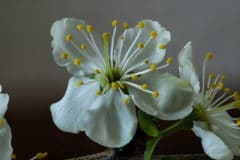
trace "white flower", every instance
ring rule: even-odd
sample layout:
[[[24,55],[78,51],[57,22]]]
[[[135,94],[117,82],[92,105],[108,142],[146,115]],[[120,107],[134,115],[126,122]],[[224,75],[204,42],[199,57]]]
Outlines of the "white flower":
[[[208,52],[205,60],[203,65],[202,76],[202,89],[200,92],[200,84],[199,80],[192,63],[192,50],[191,43],[187,43],[184,48],[180,51],[178,59],[179,63],[179,67],[181,78],[185,79],[191,82],[195,92],[195,100],[194,105],[198,118],[198,120],[194,122],[193,130],[196,135],[201,138],[204,151],[209,156],[214,159],[221,160],[229,160],[233,158],[233,155],[240,155],[240,118],[233,118],[229,115],[227,111],[236,107],[239,108],[240,103],[239,99],[240,99],[239,93],[235,92],[231,95],[227,96],[230,92],[230,88],[223,88],[223,84],[224,76],[219,74],[217,76],[213,73],[210,74],[205,88],[205,70],[207,61],[212,58],[212,53]],[[232,103],[224,104],[233,98],[234,99]],[[217,94],[220,98],[215,98]],[[223,91],[222,95],[218,94]]]
[[[5,118],[4,117],[5,112],[6,112],[9,99],[9,98],[8,94],[1,94],[2,88],[0,84],[0,159],[3,160],[10,160],[11,158],[12,153],[11,140],[12,138],[10,126],[8,124]]]
[[[68,71],[74,76],[69,81],[65,96],[58,102],[51,105],[51,111],[53,119],[58,128],[67,132],[77,133],[83,131],[94,141],[104,146],[111,147],[118,147],[123,146],[131,140],[135,133],[137,126],[137,119],[134,103],[140,109],[149,114],[164,119],[178,119],[183,117],[190,113],[192,109],[191,105],[192,101],[192,88],[190,84],[185,81],[168,74],[161,74],[159,70],[166,67],[171,63],[172,59],[168,58],[165,64],[159,65],[165,55],[166,45],[170,40],[170,33],[157,22],[149,20],[140,21],[136,27],[128,29],[128,23],[123,23],[124,32],[118,39],[115,46],[115,39],[117,32],[118,23],[115,19],[112,23],[113,31],[111,40],[109,33],[102,33],[103,44],[100,36],[94,31],[92,26],[81,20],[66,18],[54,23],[51,29],[53,53],[54,59],[58,65],[67,67]]]

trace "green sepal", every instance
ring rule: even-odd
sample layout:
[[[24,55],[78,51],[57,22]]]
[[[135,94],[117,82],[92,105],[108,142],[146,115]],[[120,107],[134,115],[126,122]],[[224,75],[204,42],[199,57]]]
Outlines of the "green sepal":
[[[161,136],[159,135],[147,141],[146,148],[144,152],[144,160],[151,160],[153,152],[157,144],[161,138]]]
[[[139,125],[142,130],[148,135],[152,137],[156,137],[159,133],[159,131],[157,125],[153,122],[152,117],[141,111],[138,111],[138,115]]]

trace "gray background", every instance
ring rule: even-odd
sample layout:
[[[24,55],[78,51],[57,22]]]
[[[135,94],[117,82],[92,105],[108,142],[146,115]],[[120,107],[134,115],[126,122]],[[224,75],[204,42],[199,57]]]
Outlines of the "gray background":
[[[175,63],[177,54],[182,47],[189,41],[193,41],[194,53],[194,60],[199,71],[206,51],[212,51],[214,54],[214,59],[208,64],[207,70],[226,74],[226,85],[236,90],[240,88],[239,82],[240,76],[239,71],[240,63],[239,65],[240,19],[240,1],[234,0],[164,0],[68,0],[64,1],[56,0],[0,0],[0,82],[3,86],[4,91],[10,94],[11,98],[7,115],[13,129],[14,138],[13,142],[16,152],[21,156],[25,158],[40,150],[47,150],[59,155],[63,150],[68,157],[73,153],[78,154],[84,154],[95,151],[88,151],[86,148],[79,151],[79,147],[86,143],[97,150],[102,150],[97,145],[91,142],[83,135],[71,137],[72,135],[62,133],[55,128],[51,121],[49,110],[49,105],[62,97],[66,87],[67,81],[70,76],[65,69],[56,65],[51,54],[52,49],[50,45],[51,39],[49,32],[53,22],[64,17],[72,17],[83,19],[93,25],[100,33],[106,31],[112,32],[111,21],[116,18],[120,22],[127,21],[132,26],[142,19],[153,19],[158,21],[170,31],[172,35],[172,40],[168,46],[167,53],[175,58]],[[177,64],[168,69],[177,74]],[[179,148],[175,145],[173,152],[178,152]],[[198,147],[191,152],[201,152]],[[66,143],[62,138],[69,140]],[[201,146],[197,142],[196,145]]]

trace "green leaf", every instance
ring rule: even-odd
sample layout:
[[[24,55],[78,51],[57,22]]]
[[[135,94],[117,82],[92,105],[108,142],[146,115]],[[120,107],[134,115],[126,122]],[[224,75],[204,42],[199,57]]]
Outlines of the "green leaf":
[[[146,148],[144,154],[144,160],[151,160],[152,155],[155,148],[158,142],[161,138],[161,137],[159,134],[158,136],[153,138],[148,141],[147,140]]]
[[[146,134],[150,136],[155,137],[159,134],[159,131],[156,124],[153,121],[151,117],[151,116],[148,115],[141,111],[138,111],[138,118],[140,127]]]

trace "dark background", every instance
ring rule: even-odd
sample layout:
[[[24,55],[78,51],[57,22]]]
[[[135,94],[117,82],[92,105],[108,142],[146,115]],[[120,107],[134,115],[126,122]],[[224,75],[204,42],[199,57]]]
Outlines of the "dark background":
[[[61,159],[88,154],[100,151],[105,149],[90,141],[84,134],[74,135],[61,132],[56,128],[52,122],[49,110],[50,104],[57,101],[63,96],[68,80],[70,76],[66,70],[56,65],[51,54],[51,45],[50,28],[53,22],[64,17],[73,17],[85,20],[94,26],[100,33],[106,31],[111,32],[111,20],[116,19],[121,22],[126,21],[132,26],[136,24],[139,20],[147,18],[157,20],[172,33],[172,40],[168,46],[167,53],[175,58],[175,63],[177,54],[182,47],[189,41],[193,42],[195,61],[196,66],[200,69],[204,56],[207,51],[213,51],[214,57],[207,70],[225,73],[226,81],[225,85],[235,90],[239,90],[239,82],[240,76],[239,71],[240,63],[239,65],[240,19],[240,1],[232,0],[203,0],[199,1],[195,0],[124,0],[68,0],[64,1],[56,0],[0,0],[0,82],[3,86],[3,90],[10,95],[10,99],[9,108],[6,116],[11,126],[13,134],[13,146],[19,160],[26,159],[41,151],[47,151],[52,159]],[[200,142],[197,138],[190,133],[183,132],[163,140],[159,147],[158,152],[162,154],[185,153],[198,153],[202,152]],[[175,64],[170,70],[177,73],[177,65]]]

